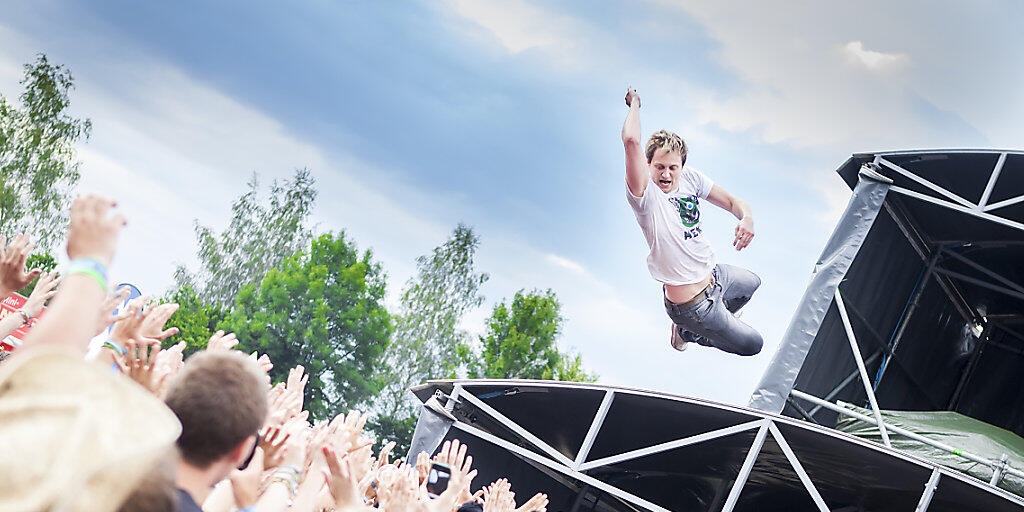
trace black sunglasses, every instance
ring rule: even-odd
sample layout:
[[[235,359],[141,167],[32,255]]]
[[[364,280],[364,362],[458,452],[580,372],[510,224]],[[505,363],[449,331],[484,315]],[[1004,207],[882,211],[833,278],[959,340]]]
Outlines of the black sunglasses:
[[[260,433],[258,431],[255,435],[255,441],[251,450],[248,456],[244,461],[238,468],[240,470],[245,470],[248,466],[254,457],[257,448],[261,439]]]

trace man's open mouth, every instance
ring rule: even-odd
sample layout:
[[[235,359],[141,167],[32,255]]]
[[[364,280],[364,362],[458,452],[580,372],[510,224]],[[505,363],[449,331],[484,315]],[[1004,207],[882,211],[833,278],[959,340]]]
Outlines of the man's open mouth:
[[[662,179],[658,180],[659,185],[664,186],[668,186],[672,184],[671,180],[667,180]]]

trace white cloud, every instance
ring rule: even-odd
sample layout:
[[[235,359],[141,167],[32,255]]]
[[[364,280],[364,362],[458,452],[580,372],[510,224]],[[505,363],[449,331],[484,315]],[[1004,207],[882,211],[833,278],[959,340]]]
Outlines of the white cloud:
[[[581,265],[573,261],[554,254],[548,254],[545,259],[557,266],[578,274],[585,274],[586,272],[585,268]]]
[[[843,53],[852,61],[870,70],[886,70],[896,68],[904,65],[910,60],[906,54],[896,53],[886,53],[866,49],[861,41],[852,41],[842,46]]]
[[[831,174],[815,174],[810,181],[810,187],[812,191],[816,192],[824,206],[815,217],[820,224],[831,229],[840,219],[848,204],[851,192],[849,188],[844,181]]]
[[[542,4],[525,0],[446,0],[447,9],[460,18],[485,31],[486,37],[497,41],[503,50],[512,55],[535,54],[562,71],[590,72],[596,56],[607,57],[607,54],[594,53],[597,48],[601,48],[605,38],[579,17],[562,15]],[[470,30],[470,36],[480,37],[479,30]]]
[[[492,33],[510,53],[518,53],[531,48],[545,47],[567,43],[555,28],[556,22],[542,10],[526,2],[518,0],[491,1],[469,0],[450,0],[449,4],[457,14],[478,24]]]
[[[910,6],[893,2],[870,5],[799,1],[782,9],[776,4],[755,1],[709,2],[686,0],[650,0],[659,4],[675,6],[699,21],[719,46],[713,52],[719,63],[744,81],[744,87],[733,93],[713,95],[701,103],[701,121],[737,132],[749,131],[769,143],[785,143],[802,148],[823,147],[848,153],[863,150],[984,145],[981,134],[996,140],[1015,140],[1008,120],[1024,116],[1024,96],[1008,84],[1021,79],[1021,72],[1006,70],[1002,63],[1020,60],[1020,38],[1001,30],[984,28],[986,14],[966,5],[932,10],[922,16],[909,16]],[[900,53],[884,53],[870,48],[900,48]],[[997,114],[999,104],[1018,115]],[[956,25],[965,29],[951,32],[940,28]],[[1008,73],[1017,76],[991,80]]]

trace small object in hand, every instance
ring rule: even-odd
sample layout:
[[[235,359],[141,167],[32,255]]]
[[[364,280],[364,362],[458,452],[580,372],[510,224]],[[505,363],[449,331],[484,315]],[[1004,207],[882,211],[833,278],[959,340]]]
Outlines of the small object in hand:
[[[447,489],[451,475],[451,468],[445,464],[434,462],[431,467],[426,482],[426,488],[429,495],[433,498],[437,498]]]

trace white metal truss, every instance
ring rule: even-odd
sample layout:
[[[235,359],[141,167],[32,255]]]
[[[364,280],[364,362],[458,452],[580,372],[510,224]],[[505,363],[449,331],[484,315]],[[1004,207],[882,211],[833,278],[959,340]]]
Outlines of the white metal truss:
[[[575,470],[570,467],[535,453],[463,422],[459,421],[452,426],[463,431],[517,454],[582,482],[632,503],[657,512],[670,512],[666,509],[612,485]]]
[[[1024,287],[997,273],[971,260],[966,257],[948,249],[943,249],[942,253],[950,256],[958,260],[980,272],[1014,290],[1023,295],[1024,295]]]
[[[590,450],[603,423],[609,409],[614,398],[614,391],[608,389],[605,393],[598,411],[593,420],[583,443],[572,465],[573,469],[580,470],[583,463],[588,457]]]
[[[968,460],[993,468],[1002,468],[1002,474],[1009,473],[1019,477],[1024,477],[1024,471],[1005,465],[997,460],[990,460],[958,449],[947,444],[890,424],[884,426],[889,431],[953,454]],[[791,393],[795,397],[816,404],[840,414],[846,415],[877,426],[875,419],[798,390],[793,389]]]
[[[835,289],[835,301],[840,314],[853,355],[873,413],[877,421],[877,425],[880,431],[883,442],[886,447],[891,448],[891,443],[886,428],[885,424],[882,420],[880,410],[862,357],[856,339],[845,305],[838,287]]]
[[[598,384],[549,381],[515,381],[488,379],[479,380],[435,381],[435,385],[449,383],[459,390],[453,393],[464,406],[475,401],[467,398],[474,386],[492,388],[496,385],[523,387],[538,386],[548,388],[587,390],[604,393],[604,398],[591,423],[594,439],[598,438],[605,422],[597,420],[599,415],[606,415],[615,397],[622,395],[654,398],[729,411],[759,418],[726,428],[737,428],[736,432],[765,429],[775,440],[818,508],[826,510],[814,495],[820,496],[811,479],[794,453],[779,427],[783,426],[815,432],[881,452],[900,460],[940,473],[944,477],[959,481],[1024,507],[1024,500],[989,483],[947,468],[932,464],[895,449],[888,449],[876,443],[810,423],[764,413],[732,405],[716,403],[694,398],[630,388],[611,388]],[[651,511],[666,512],[665,508],[587,474],[582,467],[592,462],[576,453],[576,459],[582,462],[581,468],[574,468],[575,460],[566,465],[569,457],[564,455],[558,460],[480,429],[463,421],[458,414],[453,427],[504,449],[576,492],[583,490],[578,484],[584,484],[606,493],[631,508],[637,507]],[[969,460],[997,469],[1001,478],[1009,473],[1024,479],[1024,472],[1008,465],[1004,461],[984,459],[892,425],[887,425],[888,431],[956,454]],[[794,389],[791,396],[874,425],[874,418],[839,406],[834,403]],[[735,482],[724,478],[710,510],[719,510],[728,493],[739,492]],[[513,432],[523,428],[502,415],[490,417]],[[933,492],[938,479],[935,483],[925,485],[925,493]],[[922,502],[927,506],[928,499],[922,493]],[[724,436],[707,436],[706,440]],[[712,431],[696,435],[704,437]],[[482,409],[477,410],[482,413],[491,415]],[[673,449],[669,445],[663,451]]]
[[[723,507],[722,512],[732,512],[740,496],[742,490],[751,472],[765,440],[770,420],[765,419],[759,421],[760,425],[757,433],[746,456],[743,464]]]
[[[935,468],[925,486],[925,489],[914,512],[926,512],[934,495],[935,490],[936,490],[942,473],[936,468]]]
[[[459,397],[464,399],[499,422],[542,450],[560,463],[570,467],[575,463],[557,450],[538,438],[533,434],[513,421],[509,419],[472,394],[467,392]]]
[[[986,185],[986,187],[980,200],[976,208],[983,211],[986,207],[989,199],[1007,158],[1007,153],[1001,153]]]
[[[722,512],[732,512],[769,433],[781,449],[810,496],[821,512],[829,512],[827,506],[773,418],[762,418],[715,430],[587,462],[588,453],[601,429],[616,392],[606,389],[604,397],[592,421],[586,437],[575,459],[571,461],[564,454],[558,453],[558,457],[548,456],[525,448],[460,420],[454,422],[453,427],[511,452],[533,464],[561,474],[605,492],[629,504],[658,512],[669,512],[668,510],[620,488],[586,474],[588,470],[700,443],[755,429],[757,432],[738,475],[729,490]],[[460,386],[459,399],[473,405],[478,410],[525,439],[548,455],[552,447]]]
[[[770,422],[768,426],[773,437],[798,475],[801,481],[817,506],[821,512],[829,512],[829,510],[820,494],[809,477],[790,446],[774,422]]]
[[[985,211],[979,211],[972,206],[965,206],[907,189],[893,185],[889,190],[910,197],[941,206],[986,220],[1024,231],[1024,224],[988,213]],[[1024,195],[1019,199],[1024,202]]]
[[[755,420],[750,422],[723,428],[639,449],[581,464],[580,470],[584,471],[650,455],[688,446],[757,428],[761,425],[761,420]]]
[[[874,162],[891,170],[909,179],[942,197],[937,197],[894,185],[889,188],[893,191],[917,199],[1020,230],[1024,231],[1024,224],[988,212],[1019,203],[1024,201],[1024,195],[1013,197],[994,203],[989,203],[992,192],[1004,166],[1008,152],[997,152],[998,159],[988,179],[982,196],[978,202],[973,202],[923,177],[892,162],[885,157],[890,154],[884,153],[875,156]],[[893,153],[893,155],[901,155],[904,153]]]
[[[876,162],[927,188],[956,202],[963,206],[973,208],[977,208],[977,204],[970,201],[902,167],[891,162],[883,157],[877,157]]]

